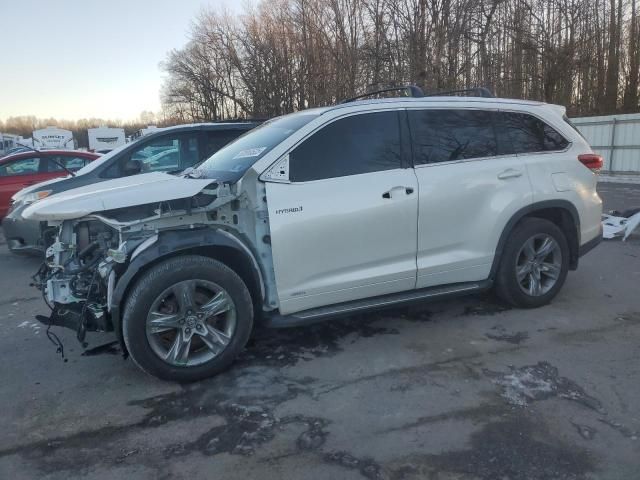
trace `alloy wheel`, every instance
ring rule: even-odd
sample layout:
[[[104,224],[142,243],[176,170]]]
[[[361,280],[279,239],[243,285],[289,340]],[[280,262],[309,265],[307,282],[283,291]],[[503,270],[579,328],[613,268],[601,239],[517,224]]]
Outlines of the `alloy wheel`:
[[[557,241],[550,235],[542,233],[534,235],[527,240],[519,251],[516,262],[516,276],[519,286],[525,294],[532,296],[542,296],[549,292],[556,284],[560,276],[562,268],[562,256],[561,249]]]
[[[165,362],[175,366],[195,366],[208,362],[222,353],[230,342],[236,327],[236,306],[227,291],[213,282],[205,280],[187,280],[176,283],[165,290],[153,301],[146,320],[146,334],[148,342],[155,354]]]

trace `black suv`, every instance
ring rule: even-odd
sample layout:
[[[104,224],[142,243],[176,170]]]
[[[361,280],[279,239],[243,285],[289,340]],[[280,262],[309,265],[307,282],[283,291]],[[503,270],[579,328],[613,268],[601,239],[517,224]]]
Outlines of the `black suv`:
[[[2,223],[5,238],[10,249],[15,252],[24,251],[42,251],[44,246],[42,225],[38,222],[26,220],[22,216],[23,210],[33,202],[64,191],[111,179],[143,173],[158,171],[170,173],[180,172],[201,162],[209,157],[223,146],[260,124],[259,120],[238,122],[193,124],[162,128],[110,152],[68,177],[45,182],[23,189],[14,196],[9,212]]]

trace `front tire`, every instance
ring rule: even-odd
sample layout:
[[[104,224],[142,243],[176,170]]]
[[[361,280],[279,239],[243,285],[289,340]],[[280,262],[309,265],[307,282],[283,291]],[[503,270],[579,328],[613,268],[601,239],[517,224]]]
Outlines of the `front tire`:
[[[212,376],[228,368],[247,343],[253,327],[253,309],[251,296],[245,284],[235,272],[219,261],[203,256],[190,255],[171,258],[153,267],[136,282],[125,304],[122,327],[125,344],[132,359],[142,370],[161,379],[182,382],[191,382]]]
[[[501,299],[514,306],[522,308],[537,308],[550,302],[558,293],[565,281],[568,271],[570,253],[567,240],[563,232],[554,224],[548,220],[537,218],[524,218],[515,228],[508,240],[502,256],[496,278],[496,292]]]

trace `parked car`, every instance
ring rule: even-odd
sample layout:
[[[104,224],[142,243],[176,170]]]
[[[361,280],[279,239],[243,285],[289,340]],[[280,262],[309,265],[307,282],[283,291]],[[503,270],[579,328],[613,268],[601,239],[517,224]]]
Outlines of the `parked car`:
[[[226,369],[245,345],[256,322],[272,326],[302,325],[341,315],[494,289],[502,299],[519,308],[542,307],[554,298],[581,257],[600,242],[602,203],[596,191],[596,172],[603,162],[566,120],[564,107],[522,100],[436,96],[357,101],[287,115],[270,121],[223,148],[192,172],[178,177],[152,173],[75,189],[38,202],[25,210],[26,218],[58,224],[56,240],[47,250],[47,262],[36,277],[54,311],[43,322],[73,328],[83,340],[85,331],[115,331],[125,351],[144,371],[164,379],[193,382]]]
[[[3,156],[0,156],[0,158],[4,158],[4,157],[18,153],[26,152],[34,150],[30,147],[24,146],[16,146],[6,151]]]
[[[221,147],[260,123],[253,122],[205,123],[155,129],[153,133],[113,150],[91,165],[78,171],[75,176],[39,184],[21,191],[14,196],[11,210],[2,223],[4,234],[10,249],[14,251],[42,252],[47,230],[38,222],[25,220],[22,214],[25,208],[35,201],[67,190],[125,176],[151,171],[175,173],[190,167],[207,158]]]
[[[39,151],[32,149],[27,150],[4,157],[0,159],[0,219],[6,215],[9,210],[12,196],[24,188],[44,181],[64,176],[81,168],[100,156],[92,153],[69,150],[53,150]]]

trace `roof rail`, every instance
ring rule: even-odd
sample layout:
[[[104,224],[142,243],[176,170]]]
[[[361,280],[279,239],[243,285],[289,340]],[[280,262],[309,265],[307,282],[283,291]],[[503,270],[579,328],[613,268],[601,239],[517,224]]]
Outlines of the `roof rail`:
[[[406,91],[409,97],[423,97],[424,93],[421,88],[415,85],[405,85],[407,86],[396,87],[392,87],[374,91],[368,92],[342,101],[341,104],[352,102],[359,99],[365,98],[371,96],[394,91]]]
[[[423,95],[427,97],[440,96],[448,96],[457,94],[462,93],[475,94],[475,96],[489,98],[495,98],[494,94],[487,88],[483,87],[477,87],[473,88],[461,89],[442,91],[438,92],[431,92]]]
[[[266,118],[248,118],[244,119],[240,118],[237,118],[233,119],[225,119],[215,120],[209,123],[261,123],[265,122],[270,119]]]

